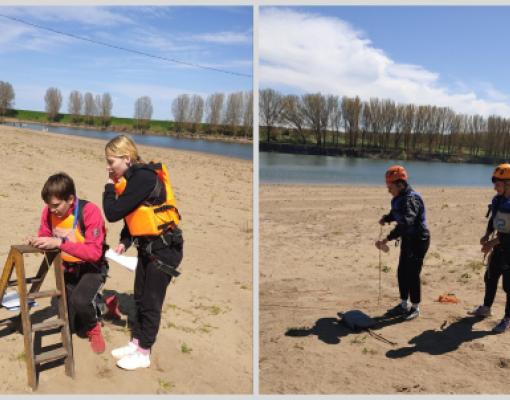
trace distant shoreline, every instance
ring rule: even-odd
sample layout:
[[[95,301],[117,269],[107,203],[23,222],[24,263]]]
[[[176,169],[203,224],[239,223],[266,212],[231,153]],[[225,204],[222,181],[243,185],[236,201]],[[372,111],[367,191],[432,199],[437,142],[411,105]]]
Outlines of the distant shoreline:
[[[43,125],[47,126],[64,127],[79,129],[99,131],[111,131],[133,135],[142,136],[165,136],[179,138],[203,140],[229,143],[246,144],[251,144],[252,140],[241,137],[231,137],[223,135],[196,134],[187,132],[185,133],[177,133],[171,132],[164,134],[155,131],[147,130],[146,133],[142,134],[134,130],[126,129],[124,125],[111,125],[106,128],[102,128],[97,126],[92,126],[79,124],[75,124],[56,122],[45,122],[9,117],[4,117],[2,121],[10,123],[23,123]]]
[[[287,154],[315,155],[322,156],[341,156],[358,158],[379,159],[391,159],[407,161],[424,161],[454,163],[487,164],[497,164],[508,161],[503,159],[487,157],[479,157],[464,155],[430,154],[422,152],[417,152],[410,154],[406,154],[405,152],[396,150],[385,151],[378,149],[371,150],[369,149],[361,149],[340,147],[336,148],[320,148],[314,145],[302,145],[286,143],[267,143],[259,142],[259,152],[275,152]]]

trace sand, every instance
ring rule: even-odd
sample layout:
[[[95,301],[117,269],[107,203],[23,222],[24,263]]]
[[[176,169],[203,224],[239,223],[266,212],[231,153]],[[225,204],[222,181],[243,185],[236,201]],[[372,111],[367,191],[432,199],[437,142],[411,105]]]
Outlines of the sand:
[[[467,317],[466,312],[482,302],[484,290],[483,278],[484,268],[478,243],[485,230],[487,205],[494,194],[489,180],[486,188],[446,188],[416,187],[425,198],[432,237],[431,246],[422,271],[422,316],[416,320],[392,324],[374,331],[397,345],[392,345],[376,339],[366,332],[352,333],[339,320],[337,312],[359,309],[374,317],[380,316],[399,301],[396,272],[399,249],[392,246],[389,254],[382,256],[382,299],[378,305],[378,251],[373,244],[379,237],[378,218],[389,210],[390,196],[383,186],[307,186],[261,185],[260,197],[260,393],[384,394],[403,393],[433,394],[438,393],[508,393],[510,389],[508,377],[510,365],[510,334],[492,335],[490,331],[503,315],[505,296],[500,285],[493,309],[493,315],[484,320]],[[443,304],[436,301],[441,294],[453,292],[460,300],[460,304]],[[390,228],[386,225],[383,232],[388,233]]]
[[[105,293],[119,292],[124,317],[119,325],[106,320],[103,330],[108,350],[100,356],[91,352],[88,340],[73,336],[76,371],[75,380],[65,376],[63,365],[40,372],[39,394],[59,393],[177,393],[192,394],[250,393],[252,389],[252,270],[251,266],[252,236],[252,167],[251,162],[199,153],[139,146],[142,157],[167,163],[179,208],[183,217],[182,227],[185,239],[184,258],[180,268],[183,273],[168,289],[163,311],[161,327],[153,352],[151,368],[130,372],[120,370],[109,353],[113,348],[126,344],[129,339],[129,330],[125,323],[134,306],[132,298],[134,274],[111,262],[110,277],[106,282]],[[2,266],[12,244],[21,244],[25,235],[36,234],[43,203],[39,193],[47,177],[60,170],[66,171],[74,178],[79,196],[100,205],[106,176],[104,157],[104,141],[0,126],[0,261]],[[24,356],[23,335],[0,329],[0,393],[29,393]],[[108,224],[108,244],[116,246],[122,223]],[[27,272],[35,271],[41,260],[40,255],[30,255],[25,260]],[[47,302],[42,301],[33,311],[39,316],[57,312]],[[51,288],[55,282],[51,273],[42,288]],[[14,314],[2,309],[0,318]],[[127,255],[136,255],[135,249],[130,249]]]

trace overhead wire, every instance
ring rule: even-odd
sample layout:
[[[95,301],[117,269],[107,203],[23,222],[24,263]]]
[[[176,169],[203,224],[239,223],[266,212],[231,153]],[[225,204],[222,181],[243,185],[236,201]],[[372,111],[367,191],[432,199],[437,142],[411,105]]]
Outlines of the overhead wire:
[[[9,16],[4,14],[0,14],[1,17],[39,29],[48,31],[56,34],[65,36],[103,46],[151,58],[188,66],[221,73],[248,78],[252,78],[252,75],[218,68],[203,65],[199,64],[156,55],[133,49],[84,37],[71,33],[66,32],[36,24],[16,17]]]

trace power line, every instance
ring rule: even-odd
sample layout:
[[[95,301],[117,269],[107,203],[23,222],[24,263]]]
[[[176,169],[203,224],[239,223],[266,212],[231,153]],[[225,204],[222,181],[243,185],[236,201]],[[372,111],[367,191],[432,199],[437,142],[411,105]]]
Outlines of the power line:
[[[0,16],[13,21],[61,35],[107,47],[132,53],[151,58],[157,59],[174,63],[198,68],[242,77],[252,78],[252,75],[206,66],[189,62],[181,61],[176,59],[159,56],[144,52],[108,43],[95,40],[69,33],[46,27],[17,18],[1,14]]]

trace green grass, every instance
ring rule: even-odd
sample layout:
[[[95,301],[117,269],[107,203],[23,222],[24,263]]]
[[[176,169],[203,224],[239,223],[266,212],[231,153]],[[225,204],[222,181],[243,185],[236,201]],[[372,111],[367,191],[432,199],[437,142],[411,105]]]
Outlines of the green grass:
[[[210,333],[213,329],[217,329],[219,328],[208,324],[203,324],[197,329],[201,332],[206,333]]]
[[[362,351],[362,354],[366,355],[368,354],[373,355],[377,354],[377,351],[373,349],[369,349],[365,347],[364,347]]]
[[[467,265],[467,267],[471,269],[475,272],[479,272],[485,268],[485,267],[484,263],[478,260],[471,260]]]
[[[60,113],[54,121],[49,120],[46,112],[27,110],[11,110],[6,117],[15,118],[24,121],[31,121],[41,123],[55,122],[67,124],[71,124],[77,127],[94,127],[99,129],[102,128],[100,118],[94,118],[93,123],[85,123],[83,116],[79,122],[75,123],[70,114]],[[245,137],[240,126],[233,132],[226,126],[220,126],[212,132],[209,124],[205,123],[200,123],[195,133],[203,135],[208,135],[212,134],[220,136],[237,137]],[[109,124],[105,129],[114,129],[123,132],[137,132],[138,130],[134,128],[134,122],[133,118],[125,118],[112,116]],[[151,120],[148,130],[153,133],[162,134],[176,133],[174,122],[169,120]],[[252,132],[248,132],[247,138],[252,138]]]
[[[184,342],[181,346],[181,352],[185,354],[188,354],[192,352],[192,348],[190,347],[185,343]]]
[[[196,329],[189,327],[182,326],[178,326],[174,323],[172,322],[168,322],[170,323],[167,323],[166,328],[171,328],[182,331],[186,333],[194,333]]]
[[[204,310],[209,312],[209,315],[218,315],[227,312],[227,311],[222,309],[220,306],[216,305],[207,306],[200,303],[200,304],[195,306],[195,310],[196,309]]]
[[[168,381],[161,379],[159,379],[158,382],[159,386],[162,390],[166,392],[171,391],[174,387],[175,385]]]
[[[367,338],[367,335],[363,335],[363,336],[358,335],[351,339],[350,343],[353,344],[364,344]]]

